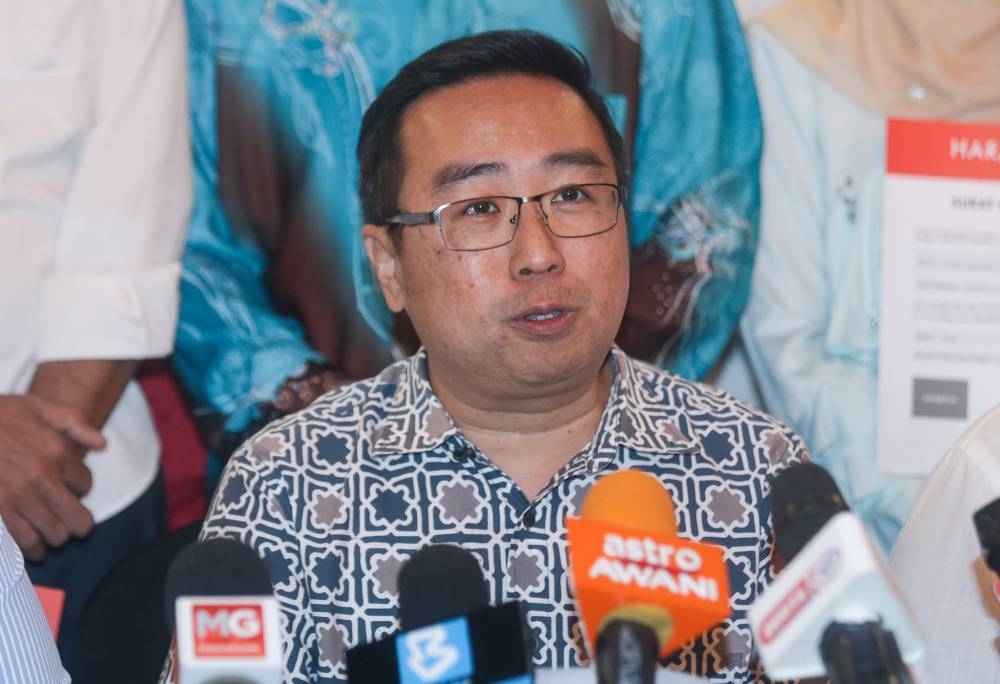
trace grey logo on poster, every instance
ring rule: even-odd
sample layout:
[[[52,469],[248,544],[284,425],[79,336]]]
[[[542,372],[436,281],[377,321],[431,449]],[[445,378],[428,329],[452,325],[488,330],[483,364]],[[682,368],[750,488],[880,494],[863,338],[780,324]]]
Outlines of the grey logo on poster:
[[[933,417],[963,419],[967,419],[968,387],[968,382],[963,380],[944,380],[913,378],[913,400],[912,413],[914,417]]]

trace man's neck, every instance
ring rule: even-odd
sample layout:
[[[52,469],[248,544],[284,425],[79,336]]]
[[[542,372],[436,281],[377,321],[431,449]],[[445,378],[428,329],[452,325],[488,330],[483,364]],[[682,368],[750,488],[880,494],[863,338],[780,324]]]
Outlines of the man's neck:
[[[445,382],[432,382],[435,392],[456,425],[495,465],[509,475],[529,499],[533,499],[560,469],[594,437],[609,398],[614,374],[610,355],[590,381],[556,389],[550,394],[537,392],[514,398],[495,395],[479,395],[468,392],[456,392]]]

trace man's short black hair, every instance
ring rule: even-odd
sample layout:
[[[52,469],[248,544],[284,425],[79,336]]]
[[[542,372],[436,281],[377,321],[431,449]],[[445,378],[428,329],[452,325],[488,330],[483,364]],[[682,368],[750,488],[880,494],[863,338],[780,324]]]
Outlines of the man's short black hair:
[[[516,75],[547,77],[560,81],[577,93],[598,119],[612,154],[619,185],[628,184],[628,169],[624,143],[621,135],[615,127],[605,101],[592,85],[590,67],[582,54],[538,32],[523,30],[501,30],[482,33],[446,42],[429,50],[406,65],[382,91],[364,115],[357,148],[360,171],[359,191],[364,222],[384,226],[389,217],[399,213],[398,200],[403,180],[404,164],[400,136],[402,118],[408,107],[419,98],[440,89],[482,78]]]

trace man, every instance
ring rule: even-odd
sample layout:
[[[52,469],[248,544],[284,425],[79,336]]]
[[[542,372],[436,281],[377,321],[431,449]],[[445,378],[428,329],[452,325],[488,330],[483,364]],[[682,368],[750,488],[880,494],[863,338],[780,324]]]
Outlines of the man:
[[[343,386],[294,416],[278,421],[244,445],[227,465],[203,535],[236,537],[257,550],[268,564],[285,620],[286,682],[344,680],[344,652],[357,643],[381,639],[396,629],[396,573],[410,554],[427,543],[456,542],[479,557],[494,600],[524,601],[540,667],[563,667],[586,662],[568,578],[564,523],[595,479],[612,470],[638,468],[654,474],[670,489],[678,506],[680,534],[727,546],[735,617],[672,656],[672,666],[731,682],[750,678],[750,634],[744,612],[770,576],[770,533],[763,498],[769,473],[805,452],[799,439],[786,428],[724,395],[633,360],[612,346],[628,297],[629,253],[622,203],[627,179],[624,147],[601,98],[591,86],[587,66],[575,53],[538,33],[501,31],[447,42],[413,61],[385,88],[364,117],[358,149],[366,252],[390,309],[407,312],[424,346],[415,356],[390,366],[375,378]]]
[[[87,597],[105,572],[124,555],[155,537],[162,524],[162,493],[158,492],[159,445],[144,397],[130,378],[138,359],[169,354],[177,318],[179,261],[191,200],[189,143],[186,118],[183,8],[173,0],[117,4],[77,0],[55,3],[5,3],[0,42],[0,222],[0,516],[28,562],[31,581],[67,591],[59,643],[65,664],[72,675],[76,624]]]

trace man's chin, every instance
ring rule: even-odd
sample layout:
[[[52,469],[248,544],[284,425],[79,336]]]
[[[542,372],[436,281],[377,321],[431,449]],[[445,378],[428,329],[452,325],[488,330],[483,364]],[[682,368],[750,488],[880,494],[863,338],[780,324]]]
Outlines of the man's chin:
[[[564,352],[556,352],[535,357],[515,359],[513,376],[529,387],[560,389],[577,384],[586,384],[594,379],[599,372],[611,346],[602,353],[593,353],[587,354]]]

